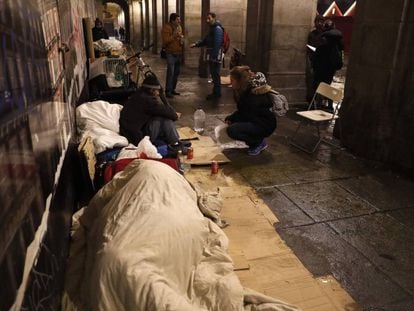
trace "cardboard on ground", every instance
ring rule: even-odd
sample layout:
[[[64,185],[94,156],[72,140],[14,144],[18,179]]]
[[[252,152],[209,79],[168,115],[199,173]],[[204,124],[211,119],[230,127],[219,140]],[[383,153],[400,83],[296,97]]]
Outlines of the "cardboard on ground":
[[[200,136],[199,134],[189,127],[183,127],[177,129],[180,139],[181,140],[194,140],[199,138]]]
[[[280,237],[274,228],[274,224],[278,221],[267,205],[259,198],[254,189],[249,186],[238,173],[234,173],[230,176],[226,176],[221,169],[218,174],[211,175],[209,168],[203,167],[192,168],[185,176],[191,183],[196,184],[204,191],[212,191],[218,189],[223,202],[221,217],[230,224],[224,230],[229,239],[229,253],[234,261],[234,269],[244,287],[250,288],[267,295],[295,305],[305,311],[319,311],[362,310],[359,306],[332,276],[316,278],[307,270],[293,252]]]
[[[189,159],[185,156],[182,157],[181,160],[183,163],[187,163],[193,165],[210,165],[212,161],[216,161],[221,164],[230,162],[230,160],[223,154],[221,149],[217,145],[211,137],[205,136],[199,136],[197,140],[191,140],[193,151],[193,155],[194,153],[193,159]]]

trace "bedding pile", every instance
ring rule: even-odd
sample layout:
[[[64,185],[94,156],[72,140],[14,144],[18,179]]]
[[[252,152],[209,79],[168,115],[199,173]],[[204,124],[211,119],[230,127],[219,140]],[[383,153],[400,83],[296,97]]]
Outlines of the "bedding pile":
[[[237,310],[278,311],[298,310],[295,307],[247,289],[243,288],[233,269],[233,263],[227,252],[228,241],[223,231],[214,223],[203,216],[198,207],[196,193],[186,180],[178,173],[167,165],[156,161],[146,160],[135,160],[97,193],[88,206],[79,213],[73,229],[70,258],[68,263],[65,288],[66,298],[63,309],[86,310],[175,310],[184,311],[207,310],[228,311]]]
[[[91,136],[96,154],[108,149],[116,147],[124,147],[128,145],[128,140],[119,134],[119,120],[120,112],[123,107],[118,104],[113,104],[101,100],[97,101],[89,102],[84,103],[76,108],[77,125],[81,140],[86,136]]]

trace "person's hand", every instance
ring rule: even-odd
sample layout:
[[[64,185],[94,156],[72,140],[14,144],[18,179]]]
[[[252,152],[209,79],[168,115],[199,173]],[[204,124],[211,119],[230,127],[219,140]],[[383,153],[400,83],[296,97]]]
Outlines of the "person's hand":
[[[178,120],[181,116],[181,113],[177,112],[176,113]]]
[[[192,44],[188,47],[192,48],[196,47],[196,44],[194,43]]]

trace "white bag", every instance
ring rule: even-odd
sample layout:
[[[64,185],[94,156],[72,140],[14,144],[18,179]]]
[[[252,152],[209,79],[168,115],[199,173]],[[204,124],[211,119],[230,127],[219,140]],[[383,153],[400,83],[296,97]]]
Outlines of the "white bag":
[[[151,143],[149,136],[145,136],[139,143],[137,147],[137,153],[139,157],[143,152],[148,158],[158,159],[160,159],[163,157],[157,152],[157,148]]]
[[[217,143],[219,144],[221,149],[237,149],[248,148],[248,146],[242,141],[234,140],[228,136],[227,131],[228,124],[223,124],[221,125],[216,126],[215,131],[215,135]]]

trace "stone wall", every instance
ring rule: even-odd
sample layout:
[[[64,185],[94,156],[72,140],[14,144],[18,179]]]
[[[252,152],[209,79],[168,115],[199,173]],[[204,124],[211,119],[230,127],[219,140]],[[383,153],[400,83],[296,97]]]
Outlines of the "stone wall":
[[[188,49],[189,45],[197,41],[201,38],[201,24],[202,22],[200,13],[202,9],[201,4],[201,0],[195,1],[185,1],[185,38],[185,61],[186,65],[193,68],[197,68],[198,66],[200,51],[199,49]]]
[[[414,136],[414,98],[411,93],[414,88],[414,73],[412,69],[414,38],[414,2],[409,0],[381,1],[359,1],[351,47],[351,53],[345,88],[345,97],[340,113],[340,122],[337,127],[341,135],[341,140],[343,144],[356,154],[372,159],[390,163],[413,173],[414,169],[414,148],[412,143]]]
[[[303,102],[306,97],[305,72],[306,60],[306,50],[307,36],[312,27],[316,10],[317,0],[311,0],[306,1],[298,0],[275,0],[273,6],[273,20],[271,28],[265,30],[271,31],[271,41],[269,55],[269,63],[267,75],[273,87],[274,87],[286,96],[290,102]]]

